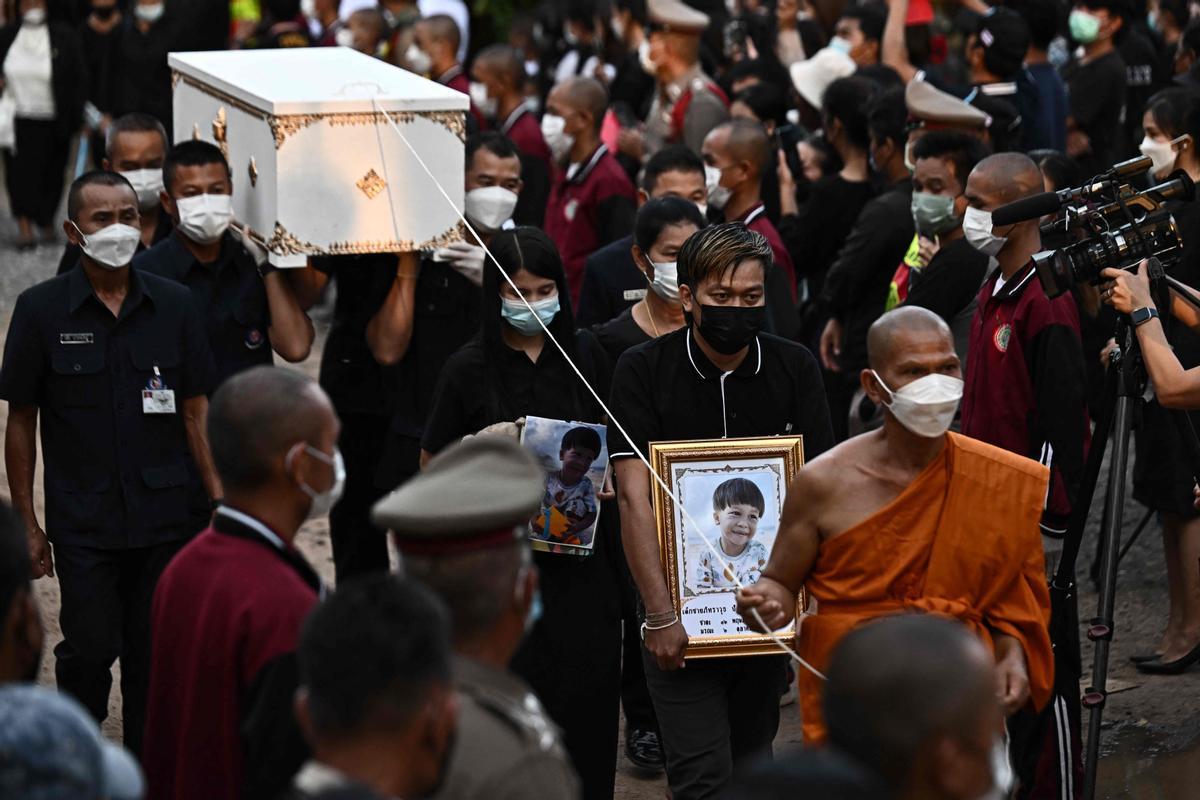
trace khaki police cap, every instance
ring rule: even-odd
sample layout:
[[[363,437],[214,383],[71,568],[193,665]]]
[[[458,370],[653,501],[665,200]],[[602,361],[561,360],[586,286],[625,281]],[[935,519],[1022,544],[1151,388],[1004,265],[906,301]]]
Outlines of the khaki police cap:
[[[710,20],[709,16],[703,12],[693,8],[680,0],[647,0],[646,4],[648,20],[652,26],[657,26],[674,32],[691,33],[701,33],[708,27]]]
[[[377,526],[394,531],[398,547],[404,551],[406,543],[429,551],[463,551],[495,545],[518,536],[513,529],[524,524],[539,509],[544,492],[545,475],[536,459],[512,437],[484,434],[472,437],[447,449],[431,460],[421,472],[377,503],[372,509],[372,520]]]
[[[909,115],[916,120],[931,125],[949,126],[973,128],[986,128],[990,119],[987,113],[956,97],[940,90],[925,80],[915,79],[908,83],[905,92],[905,100]]]

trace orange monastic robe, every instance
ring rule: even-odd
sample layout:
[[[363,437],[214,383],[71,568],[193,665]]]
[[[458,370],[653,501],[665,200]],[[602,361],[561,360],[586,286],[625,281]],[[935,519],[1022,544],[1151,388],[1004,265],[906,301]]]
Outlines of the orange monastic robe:
[[[823,542],[805,586],[818,601],[818,613],[804,618],[799,637],[799,655],[824,672],[834,648],[843,635],[861,623],[884,615],[907,612],[937,613],[966,623],[991,647],[993,630],[1020,640],[1027,659],[1033,704],[1040,708],[1048,701],[1053,686],[1053,658],[1048,631],[1050,607],[1039,524],[1048,482],[1048,469],[1033,461],[969,438],[950,433],[943,455],[933,461],[896,499],[860,524]],[[805,744],[821,743],[825,734],[820,705],[822,681],[802,669],[799,680]]]

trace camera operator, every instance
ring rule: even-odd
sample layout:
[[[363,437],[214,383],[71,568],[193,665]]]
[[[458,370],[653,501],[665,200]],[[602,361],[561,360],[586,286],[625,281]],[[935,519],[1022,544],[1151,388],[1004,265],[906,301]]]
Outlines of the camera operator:
[[[1135,273],[1110,268],[1102,273],[1108,280],[1102,287],[1101,299],[1122,313],[1131,315],[1146,368],[1156,395],[1144,405],[1142,426],[1137,431],[1133,498],[1161,514],[1170,606],[1167,626],[1153,648],[1131,657],[1140,671],[1159,674],[1178,674],[1200,658],[1200,575],[1195,566],[1200,557],[1200,513],[1193,506],[1194,470],[1188,458],[1187,447],[1167,409],[1200,409],[1200,313],[1173,291],[1167,321],[1160,317],[1151,293],[1148,270],[1141,264]],[[1141,150],[1154,159],[1155,178],[1173,169],[1181,169],[1194,179],[1200,178],[1200,162],[1194,145],[1200,138],[1200,98],[1188,89],[1167,89],[1152,97],[1143,120],[1147,136]],[[1200,204],[1186,201],[1171,208],[1184,245],[1181,258],[1167,266],[1167,274],[1188,285],[1200,286]]]

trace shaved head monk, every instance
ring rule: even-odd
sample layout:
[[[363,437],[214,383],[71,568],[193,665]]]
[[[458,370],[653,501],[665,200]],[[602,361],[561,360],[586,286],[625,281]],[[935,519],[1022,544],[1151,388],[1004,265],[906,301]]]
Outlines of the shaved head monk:
[[[884,410],[884,427],[848,440],[803,467],[788,492],[776,545],[758,583],[739,592],[738,609],[751,627],[763,629],[750,611],[755,608],[768,628],[779,629],[790,621],[802,585],[818,602],[818,613],[804,617],[798,640],[800,655],[819,670],[827,670],[831,653],[843,636],[866,620],[909,611],[933,613],[961,620],[977,634],[993,653],[995,689],[1009,715],[1031,702],[1038,708],[1048,701],[1053,681],[1053,661],[1048,631],[1049,603],[1038,523],[1047,484],[1047,468],[1009,452],[948,432],[962,392],[961,370],[949,328],[937,314],[918,307],[902,307],[879,317],[868,333],[869,368],[860,373],[864,392]],[[824,740],[820,679],[801,670],[800,683],[805,743]]]

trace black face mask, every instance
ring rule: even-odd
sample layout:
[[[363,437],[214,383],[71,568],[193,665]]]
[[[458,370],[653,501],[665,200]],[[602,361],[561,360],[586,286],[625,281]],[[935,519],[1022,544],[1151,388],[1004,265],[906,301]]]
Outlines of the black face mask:
[[[766,306],[745,307],[705,305],[701,304],[701,319],[698,330],[705,340],[715,351],[724,355],[733,355],[749,345],[760,331],[765,323]]]
[[[92,12],[98,20],[105,21],[109,20],[116,13],[116,6],[98,7],[93,7]]]

